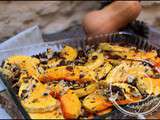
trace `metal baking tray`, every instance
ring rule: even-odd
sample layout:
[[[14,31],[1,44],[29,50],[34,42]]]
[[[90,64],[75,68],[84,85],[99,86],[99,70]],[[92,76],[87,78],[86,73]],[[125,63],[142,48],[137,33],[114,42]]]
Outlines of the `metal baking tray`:
[[[50,48],[54,50],[54,51],[58,51],[63,48],[63,45],[67,44],[77,48],[85,48],[85,43],[86,39],[88,39],[97,40],[102,39],[108,42],[116,44],[125,45],[137,46],[137,47],[145,50],[155,49],[159,49],[155,46],[152,46],[154,45],[148,43],[148,41],[141,39],[134,35],[129,35],[129,37],[119,33],[115,33],[108,37],[108,35],[102,34],[104,35],[94,36],[89,38],[83,37],[77,37],[66,39],[50,42],[41,43],[34,45],[26,46],[13,49],[4,50],[0,51],[0,64],[1,64],[3,60],[4,60],[10,56],[15,55],[30,55],[28,56],[34,55],[39,53],[43,53],[48,48]],[[28,114],[21,104],[19,99],[11,86],[11,83],[5,79],[6,78],[2,75],[0,76],[3,82],[6,86],[13,100],[22,114],[25,119],[30,119],[29,115]],[[135,39],[129,39],[133,37]]]
[[[79,47],[83,47],[84,43],[83,44],[83,39],[79,39],[77,38],[76,40],[72,38],[68,39],[65,39],[52,42],[47,42],[41,43],[34,45],[26,46],[13,49],[3,50],[0,51],[0,64],[2,64],[3,60],[4,60],[10,56],[15,55],[27,55],[31,56],[36,54],[45,52],[48,49],[46,48],[50,48],[54,50],[54,51],[58,51],[64,47],[62,46],[67,44],[77,48]],[[6,78],[2,75],[0,75],[0,77],[7,88],[8,92],[10,93],[11,97],[15,103],[17,107],[23,116],[24,119],[30,119],[29,115],[28,114],[21,104],[19,99],[16,94],[13,88],[11,88],[11,82],[5,79]]]

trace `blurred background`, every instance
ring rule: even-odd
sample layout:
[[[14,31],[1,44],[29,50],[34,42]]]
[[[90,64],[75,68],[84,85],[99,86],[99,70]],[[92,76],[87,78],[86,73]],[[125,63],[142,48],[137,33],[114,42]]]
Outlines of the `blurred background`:
[[[83,17],[87,12],[97,9],[101,6],[99,1],[0,1],[0,41],[3,41],[23,30],[30,27],[35,25],[39,25],[40,29],[44,32],[42,33],[48,34],[58,32],[68,28],[77,24],[80,24]],[[142,11],[138,19],[144,21],[148,24],[160,30],[160,1],[144,1],[140,3],[142,3],[143,7]]]

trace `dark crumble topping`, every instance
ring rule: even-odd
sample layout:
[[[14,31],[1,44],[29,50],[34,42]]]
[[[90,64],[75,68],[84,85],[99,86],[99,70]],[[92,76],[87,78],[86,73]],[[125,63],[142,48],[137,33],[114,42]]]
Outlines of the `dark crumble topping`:
[[[28,91],[24,89],[23,91],[22,89],[22,93],[24,93],[24,94],[28,92]]]
[[[96,60],[98,58],[95,54],[95,56],[92,56],[92,60]]]
[[[129,86],[128,87],[130,90],[130,92],[135,92],[135,89],[133,87]]]
[[[65,60],[61,60],[59,64],[59,66],[64,66],[66,64]]]
[[[66,52],[64,52],[65,55],[70,55]]]
[[[39,54],[37,55],[32,55],[32,57],[39,59]]]
[[[48,62],[48,60],[43,60],[45,61],[41,61],[41,64],[47,64]]]
[[[44,53],[40,53],[37,55],[33,57],[37,57],[38,59],[43,58],[47,58],[46,53],[45,51]]]
[[[103,64],[101,65],[100,66],[100,67],[104,67],[104,64]]]
[[[118,55],[112,55],[108,58],[117,59],[121,59],[122,57]]]
[[[14,64],[12,65],[11,66],[11,71],[14,72],[20,72],[20,68],[16,65]]]
[[[29,97],[27,94],[22,93],[20,97],[22,100],[23,100]]]
[[[60,52],[54,52],[52,58],[60,58]]]
[[[39,80],[35,79],[35,82],[38,83],[38,81]]]
[[[79,77],[81,79],[85,77],[85,76],[82,72]]]
[[[129,80],[127,83],[135,87],[137,87],[137,83],[138,79],[137,78],[133,79],[130,83]]]
[[[42,94],[44,95],[42,96],[46,96],[50,95],[46,92]]]
[[[87,59],[83,58],[85,59],[81,58],[83,59],[76,59],[74,63],[76,65],[84,65],[86,63]]]
[[[124,94],[121,88],[120,88],[116,86],[112,86],[111,89],[112,93],[117,93],[121,96],[124,96]]]
[[[37,86],[34,84],[31,86],[34,88]]]
[[[85,57],[87,57],[87,53],[83,50],[79,50],[78,53],[78,58]]]
[[[67,70],[71,72],[73,71],[73,66],[67,66],[66,69]]]
[[[76,74],[73,72],[72,71],[71,76],[74,76]]]
[[[24,81],[24,83],[28,83],[28,79],[25,78]]]
[[[148,66],[149,64],[147,62],[143,61],[142,63],[144,66]]]
[[[140,90],[140,92],[142,96],[144,100],[146,98],[150,95],[146,92],[143,92],[143,94]]]

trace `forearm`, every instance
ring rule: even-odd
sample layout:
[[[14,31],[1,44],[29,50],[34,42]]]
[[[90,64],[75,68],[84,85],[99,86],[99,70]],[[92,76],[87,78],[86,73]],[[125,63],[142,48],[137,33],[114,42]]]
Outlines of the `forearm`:
[[[123,27],[129,23],[130,22],[134,20],[139,14],[141,10],[141,6],[138,1],[114,1],[114,2],[107,6],[101,10],[94,11],[85,16],[84,22],[83,24],[86,31],[88,35],[93,35],[101,33],[106,33],[118,31],[121,27]]]
[[[126,25],[130,22],[136,19],[139,14],[141,10],[141,7],[138,1],[116,1],[114,2],[110,5],[106,7],[102,10],[101,11],[106,17],[106,21],[111,21],[111,26],[115,26],[113,27],[112,27],[111,31],[116,31],[120,28]]]

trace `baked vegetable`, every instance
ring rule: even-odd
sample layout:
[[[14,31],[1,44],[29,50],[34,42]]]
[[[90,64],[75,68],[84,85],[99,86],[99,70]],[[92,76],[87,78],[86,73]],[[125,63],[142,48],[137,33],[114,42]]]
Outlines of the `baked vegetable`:
[[[57,52],[52,51],[52,49],[47,49],[47,52],[42,53],[35,55],[31,57],[27,56],[12,56],[5,60],[2,65],[0,69],[0,73],[4,74],[5,78],[9,79],[11,84],[25,109],[29,114],[32,119],[82,119],[80,118],[94,119],[95,116],[104,116],[112,111],[113,107],[112,97],[115,99],[118,105],[127,105],[133,103],[139,103],[139,101],[144,99],[146,95],[156,96],[160,95],[160,78],[159,74],[160,72],[159,65],[160,59],[156,51],[145,52],[131,47],[121,47],[117,45],[112,45],[108,43],[103,43],[98,46],[98,49],[97,46],[86,47],[85,51],[81,50],[77,50],[69,46],[65,46],[61,51]]]
[[[112,106],[112,103],[111,102],[107,102],[107,98],[101,95],[94,93],[92,94],[91,94],[86,97],[85,98],[83,101],[83,105],[88,111],[93,112],[97,112],[102,111],[106,109],[107,109],[107,108]]]
[[[99,81],[100,80],[104,78],[109,72],[112,68],[112,65],[107,62],[105,62],[105,63],[95,70],[95,72],[97,73],[97,77]]]
[[[47,66],[50,68],[55,67],[60,64],[60,62],[63,60],[59,59],[58,60],[56,59],[52,59],[48,61]]]
[[[119,82],[124,82],[129,81],[127,80],[131,78],[134,79],[146,76],[147,75],[152,75],[154,74],[153,71],[151,67],[142,65],[142,63],[138,62],[127,63],[123,62],[121,64],[117,66],[110,72],[106,78],[106,80],[105,80],[107,84],[111,83],[112,81],[112,83]]]
[[[37,77],[39,75],[38,71],[37,66],[40,62],[39,59],[30,57],[31,56],[12,56],[10,57],[6,60],[4,66],[3,64],[3,68],[8,69],[12,69],[10,68],[14,65],[18,65],[16,66],[20,67],[20,69],[27,72],[29,76],[32,76]]]
[[[120,88],[123,93],[120,93],[120,92],[121,91],[117,91],[118,94],[118,92],[121,94],[119,95],[123,94],[125,98],[124,100],[129,100],[130,102],[134,101],[132,102],[137,102],[134,100],[140,100],[142,97],[138,89],[137,88],[126,83],[113,83],[112,86],[116,86],[116,87]]]
[[[83,104],[83,106],[90,112],[99,114],[97,113],[100,113],[102,111],[104,111],[109,108],[113,106],[113,103],[108,100],[107,99],[106,97],[96,93],[94,93],[89,95],[84,99]],[[127,98],[123,100],[116,100],[117,104],[122,105],[133,103],[135,103],[139,101],[140,100],[139,98],[127,99],[129,98],[127,94],[126,93]]]
[[[147,94],[151,95],[151,94],[156,96],[160,94],[160,79],[151,78],[147,77],[142,77],[137,80],[137,85],[136,83],[138,90],[139,88],[140,92],[144,94],[144,95]]]
[[[67,93],[60,97],[61,106],[62,108],[63,114],[66,119],[74,119],[78,118],[79,114],[80,116],[81,108],[81,103],[78,97],[74,92],[70,91],[67,92]]]
[[[44,84],[38,82],[37,84],[36,81],[32,80],[31,80],[27,83],[22,83],[20,87],[19,92],[18,94],[21,100],[21,102],[24,107],[27,111],[31,113],[34,112],[32,113],[42,112],[46,112],[54,110],[57,106],[57,100],[55,99],[50,95],[49,95],[45,85],[42,85]]]
[[[101,49],[105,51],[113,51],[124,52],[128,52],[129,50],[129,48],[123,47],[116,45],[112,45],[108,43],[100,43],[99,45],[99,49]]]
[[[32,120],[33,119],[64,119],[63,115],[60,108],[54,110],[53,111],[45,112],[29,113],[29,114]]]
[[[65,46],[61,51],[60,56],[64,58],[69,61],[74,61],[76,59],[77,55],[78,54],[76,49],[72,47],[68,46]]]
[[[120,82],[125,82],[127,80],[128,76],[127,71],[127,66],[129,66],[125,63],[121,64],[115,67],[108,75],[105,80],[106,84]]]
[[[73,90],[73,91],[78,97],[82,97],[87,96],[87,95],[92,93],[96,91],[98,87],[98,84],[97,83],[93,83],[84,88],[76,89],[78,90]]]
[[[92,70],[93,70],[97,68],[103,64],[104,62],[104,57],[102,53],[94,52],[89,56],[88,62],[85,64],[86,67]]]
[[[84,66],[59,66],[61,67],[50,68],[52,69],[47,69],[45,73],[41,75],[40,74],[39,80],[43,82],[51,81],[56,80],[62,80],[75,81],[84,83],[85,82],[92,81],[90,82],[95,82],[95,73],[86,67]]]
[[[22,67],[23,67],[23,63],[28,62],[32,62],[30,63],[37,65],[35,64],[39,64],[39,59],[30,57],[31,56],[20,56],[16,55],[18,56],[14,55],[16,56],[12,56],[8,58],[5,62],[6,62],[4,66],[9,63],[10,64],[16,64],[21,66]]]

